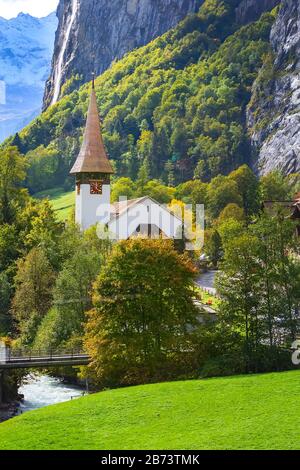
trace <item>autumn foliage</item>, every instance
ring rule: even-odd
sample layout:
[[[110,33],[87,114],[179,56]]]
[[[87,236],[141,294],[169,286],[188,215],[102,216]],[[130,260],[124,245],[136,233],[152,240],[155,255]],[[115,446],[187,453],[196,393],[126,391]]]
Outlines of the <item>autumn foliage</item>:
[[[88,315],[85,343],[88,351],[92,357],[91,368],[98,383],[103,387],[143,383],[171,378],[188,372],[192,365],[191,356],[193,352],[192,340],[193,330],[192,326],[197,324],[198,311],[194,304],[192,284],[196,271],[189,258],[177,253],[171,241],[135,239],[122,242],[115,246],[108,262],[102,270],[94,286],[94,308]]]

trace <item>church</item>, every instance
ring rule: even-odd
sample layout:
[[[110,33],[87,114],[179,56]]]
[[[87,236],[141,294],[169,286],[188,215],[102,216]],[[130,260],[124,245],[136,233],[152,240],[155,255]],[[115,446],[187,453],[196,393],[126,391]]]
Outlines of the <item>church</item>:
[[[167,207],[160,204],[146,195],[140,199],[130,200],[122,199],[115,204],[111,204],[111,178],[114,172],[106,151],[102,136],[100,119],[97,104],[94,79],[93,79],[87,118],[83,141],[80,152],[70,173],[76,178],[76,198],[75,221],[84,230],[97,224],[104,226],[115,240],[125,240],[135,236],[141,236],[155,238],[167,238],[172,239],[181,238],[183,225],[181,219],[169,211]]]

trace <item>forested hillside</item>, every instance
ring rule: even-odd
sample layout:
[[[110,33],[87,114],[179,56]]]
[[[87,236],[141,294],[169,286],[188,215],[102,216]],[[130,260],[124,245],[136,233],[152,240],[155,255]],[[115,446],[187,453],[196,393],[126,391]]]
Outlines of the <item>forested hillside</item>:
[[[250,144],[247,137],[245,111],[250,98],[253,83],[268,51],[270,31],[275,18],[275,12],[264,14],[258,22],[242,27],[237,27],[235,12],[239,0],[206,0],[196,15],[190,15],[173,30],[144,47],[133,51],[97,79],[96,84],[98,101],[103,119],[104,139],[118,176],[129,176],[135,179],[141,171],[148,178],[159,178],[172,186],[195,176],[205,181],[221,173],[225,174],[250,160]],[[69,94],[76,81],[76,76],[65,85],[63,98],[59,103],[50,108],[12,140],[26,156],[30,166],[27,184],[32,192],[64,185],[66,189],[74,183],[68,176],[68,171],[78,151],[87,108],[89,89],[87,85]]]

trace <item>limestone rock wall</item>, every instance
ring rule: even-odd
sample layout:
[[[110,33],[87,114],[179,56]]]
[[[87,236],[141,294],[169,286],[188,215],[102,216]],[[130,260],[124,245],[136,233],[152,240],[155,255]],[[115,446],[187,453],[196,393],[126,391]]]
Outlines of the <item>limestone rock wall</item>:
[[[97,76],[109,67],[113,61],[122,57],[128,52],[147,43],[172,28],[189,13],[195,13],[205,0],[60,0],[57,12],[59,24],[56,36],[51,75],[46,85],[44,100],[44,108],[56,101],[55,92],[55,86],[59,91],[66,80],[76,73],[81,74],[84,82],[91,80],[91,73],[94,68]]]
[[[253,87],[253,97],[249,107],[247,119],[253,150],[254,166],[259,174],[265,174],[275,169],[279,169],[288,174],[300,171],[300,0],[282,0],[282,5],[277,19],[273,27],[270,40],[271,42],[272,52]]]

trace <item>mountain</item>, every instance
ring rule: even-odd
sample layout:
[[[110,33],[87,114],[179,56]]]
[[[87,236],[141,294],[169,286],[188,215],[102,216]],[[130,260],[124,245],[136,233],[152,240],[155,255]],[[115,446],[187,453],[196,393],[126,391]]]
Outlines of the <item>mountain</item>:
[[[276,168],[283,169],[287,175],[299,170],[297,112],[298,94],[294,95],[290,90],[297,90],[298,50],[299,33],[297,20],[299,3],[283,0],[279,6],[272,10],[273,0],[265,3],[265,11],[260,17],[261,7],[256,10],[254,22],[245,22],[249,2],[245,0],[205,0],[197,13],[189,15],[173,29],[143,47],[133,50],[96,79],[96,94],[103,122],[103,137],[118,176],[160,179],[166,183],[176,184],[194,177],[207,181],[220,174],[226,174],[244,163],[250,164],[261,174]],[[79,150],[87,109],[90,84],[86,84],[69,94],[65,94],[59,102],[50,107],[21,132],[13,141],[27,157],[30,164],[28,186],[32,192],[59,186],[71,187],[74,181],[67,176]],[[267,166],[260,165],[268,148],[270,157]]]
[[[239,24],[248,24],[249,22],[256,21],[264,12],[269,11],[273,8],[280,4],[281,0],[242,0],[240,4],[236,10],[236,19]]]
[[[99,75],[109,68],[113,61],[121,58],[128,52],[136,48],[147,44],[153,39],[161,35],[172,28],[189,13],[195,13],[205,0],[69,0],[60,0],[57,12],[58,12],[59,25],[55,41],[55,47],[51,75],[46,86],[44,101],[44,108],[58,100],[62,87],[67,80],[78,73],[81,84],[89,81],[93,70]]]
[[[55,13],[41,19],[35,18],[27,14],[20,13],[17,17],[9,20],[0,17],[0,79],[5,83],[6,93],[6,104],[1,99],[0,110],[0,142],[8,136],[22,128],[40,113],[42,101],[44,85],[49,73],[54,42],[54,37],[57,26],[57,19]]]
[[[252,88],[267,55],[270,51],[270,32],[276,18],[276,12],[266,13],[256,22],[243,26],[237,23],[237,7],[241,4],[241,0],[206,0],[197,13],[189,15],[173,29],[141,48],[136,49],[114,64],[96,80],[96,90],[98,102],[103,121],[103,136],[118,176],[129,176],[135,179],[142,173],[144,177],[159,178],[166,182],[178,183],[195,177],[207,180],[220,174],[228,173],[242,164],[251,162],[251,148],[247,133],[245,110],[251,98]],[[29,185],[31,192],[47,183],[49,187],[62,186],[68,180],[73,186],[73,179],[68,179],[69,170],[79,149],[87,108],[90,85],[85,85],[71,93],[49,108],[20,133],[17,143],[21,151],[27,154],[32,168]]]
[[[275,168],[282,170],[286,174],[300,172],[300,78],[299,74],[300,66],[300,0],[283,0],[279,14],[271,32],[271,50],[254,84],[252,97],[248,112],[248,125],[253,147],[253,154],[254,166],[260,174],[264,174]]]

